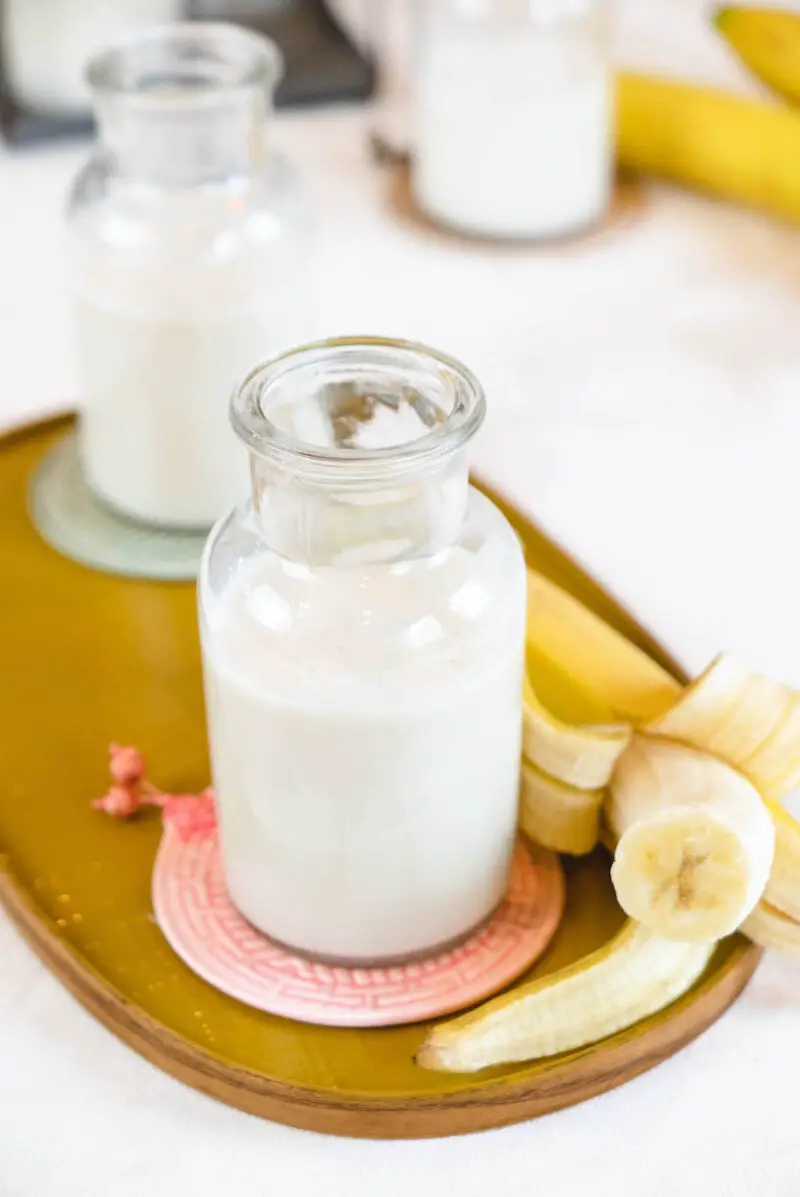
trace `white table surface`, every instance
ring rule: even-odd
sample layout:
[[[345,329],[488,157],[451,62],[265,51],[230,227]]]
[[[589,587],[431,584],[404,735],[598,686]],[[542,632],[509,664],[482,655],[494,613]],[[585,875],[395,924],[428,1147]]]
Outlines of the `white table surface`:
[[[800,507],[800,235],[761,218],[654,188],[643,216],[624,232],[566,250],[496,252],[423,233],[391,215],[383,176],[368,164],[358,112],[283,118],[276,137],[307,169],[317,192],[322,331],[417,336],[464,356],[487,382],[492,414],[476,455],[478,466],[610,585],[691,668],[699,668],[721,646],[737,649],[757,665],[800,685],[797,524]],[[297,1132],[247,1117],[186,1089],[137,1057],[78,1008],[0,917],[0,1197],[163,1197],[272,1192],[354,1197],[552,1193],[554,1197],[675,1197],[797,1197],[800,1187],[796,1097],[800,1050],[800,964],[769,957],[738,1004],[702,1038],[670,1062],[620,1090],[543,1120],[458,1140],[405,1143],[349,1141]],[[70,404],[76,387],[66,320],[60,222],[62,196],[83,148],[0,154],[0,426]],[[744,77],[702,22],[698,0],[625,0],[621,14],[620,51],[628,62],[746,88]]]

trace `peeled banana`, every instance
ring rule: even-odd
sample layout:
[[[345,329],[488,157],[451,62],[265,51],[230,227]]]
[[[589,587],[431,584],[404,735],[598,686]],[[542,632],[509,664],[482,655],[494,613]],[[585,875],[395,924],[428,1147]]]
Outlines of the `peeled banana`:
[[[713,946],[664,941],[633,921],[627,921],[615,938],[598,951],[567,968],[501,995],[470,1013],[434,1028],[417,1055],[417,1063],[429,1069],[454,1072],[471,1072],[495,1065],[549,1056],[578,1048],[610,1035],[646,1017],[677,999],[700,978],[714,950]]]
[[[800,694],[747,668],[730,655],[722,654],[684,692],[670,709],[650,722],[646,728],[649,732],[679,740],[706,750],[740,769],[753,783],[766,800],[779,799],[800,783]]]
[[[529,680],[525,678],[523,712],[523,754],[532,764],[552,777],[573,787],[592,790],[607,785],[616,762],[628,743],[632,730],[629,724],[604,725],[577,725],[565,722],[554,715],[540,702]]]
[[[617,150],[619,163],[625,168],[670,179],[717,196],[759,208],[788,221],[800,224],[800,115],[786,107],[742,98],[717,90],[625,72],[617,80]]]
[[[714,18],[715,24],[746,67],[776,93],[794,104],[800,104],[800,17],[797,13],[785,10],[730,6],[719,9]]]
[[[619,837],[610,874],[622,909],[658,935],[679,941],[710,942],[733,932],[754,909],[766,888],[774,855],[775,834],[773,821],[756,788],[743,776],[719,759],[680,744],[638,736],[622,757],[613,777],[606,814],[611,830]]]
[[[600,817],[604,794],[603,789],[587,790],[570,786],[540,771],[523,760],[521,776],[520,823],[525,834],[542,846],[561,853],[581,855],[591,852],[598,842],[600,830]]]
[[[776,835],[774,860],[764,896],[766,902],[789,917],[800,920],[800,824],[777,801],[800,783],[800,694],[785,685],[774,682],[748,669],[734,658],[723,654],[684,692],[671,709],[648,724],[648,732],[674,738],[705,749],[742,771],[758,789],[774,822]]]

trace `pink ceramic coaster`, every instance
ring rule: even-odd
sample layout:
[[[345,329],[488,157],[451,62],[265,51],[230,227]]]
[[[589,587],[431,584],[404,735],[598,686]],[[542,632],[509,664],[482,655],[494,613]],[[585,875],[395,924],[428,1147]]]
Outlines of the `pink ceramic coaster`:
[[[153,902],[158,923],[169,944],[191,969],[216,988],[253,1007],[299,1021],[339,1027],[375,1027],[416,1022],[458,1010],[484,999],[512,982],[545,951],[559,923],[564,905],[564,881],[556,855],[519,843],[515,851],[509,895],[490,923],[460,946],[422,962],[390,968],[347,968],[317,963],[278,946],[244,920],[229,899],[223,877],[212,795],[174,800],[164,808],[164,831],[153,872]]]

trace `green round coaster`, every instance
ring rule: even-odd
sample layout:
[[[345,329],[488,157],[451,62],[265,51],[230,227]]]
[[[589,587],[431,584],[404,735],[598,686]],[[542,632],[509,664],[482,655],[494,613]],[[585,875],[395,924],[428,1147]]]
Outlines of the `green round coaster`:
[[[138,523],[114,511],[99,500],[87,484],[82,469],[75,432],[70,432],[42,459],[33,475],[29,491],[29,510],[32,522],[41,536],[50,546],[71,559],[105,572],[140,578],[182,581],[196,579],[207,534],[201,531],[188,531],[160,528]]]

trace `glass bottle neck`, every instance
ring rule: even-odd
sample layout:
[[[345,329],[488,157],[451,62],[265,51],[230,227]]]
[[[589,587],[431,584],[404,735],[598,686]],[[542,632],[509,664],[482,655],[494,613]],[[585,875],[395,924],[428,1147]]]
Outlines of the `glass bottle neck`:
[[[143,31],[100,52],[87,66],[87,79],[92,90],[101,143],[121,176],[161,186],[190,186],[219,181],[254,170],[263,157],[265,125],[273,91],[282,72],[279,48],[267,39],[232,25],[188,22]]]
[[[253,371],[232,396],[231,415],[234,430],[249,450],[255,520],[262,538],[282,557],[312,565],[388,563],[436,553],[455,541],[463,525],[468,495],[467,444],[483,419],[486,404],[480,384],[464,366],[452,359],[418,344],[381,338],[355,337],[319,342],[294,349]]]
[[[221,181],[256,170],[264,158],[268,98],[261,92],[252,90],[196,99],[181,93],[142,103],[139,98],[115,95],[99,98],[96,107],[100,141],[113,160],[117,173],[126,178],[159,186],[192,186]]]
[[[468,467],[466,450],[461,450],[419,474],[354,489],[307,481],[256,454],[250,454],[253,509],[258,532],[270,549],[285,558],[312,566],[393,563],[441,552],[456,540],[463,525],[468,499]]]

